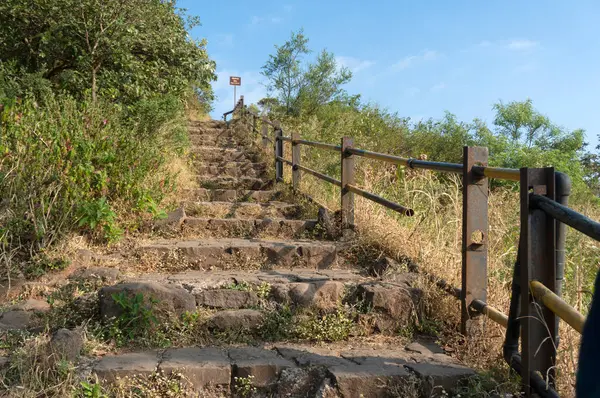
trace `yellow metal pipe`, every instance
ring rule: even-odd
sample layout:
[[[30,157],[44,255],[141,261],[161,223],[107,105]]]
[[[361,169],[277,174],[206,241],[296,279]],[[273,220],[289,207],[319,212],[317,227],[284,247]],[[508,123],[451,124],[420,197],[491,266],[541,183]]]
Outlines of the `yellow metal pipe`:
[[[484,175],[485,177],[492,178],[508,180],[516,181],[520,181],[520,170],[518,169],[499,168],[491,167],[475,166],[474,169],[480,174]]]
[[[486,316],[495,322],[506,328],[508,324],[508,318],[506,315],[494,308],[486,305],[486,306],[483,311]]]
[[[530,285],[533,296],[540,300],[545,306],[557,315],[573,328],[580,333],[582,333],[585,321],[585,317],[558,296],[539,281],[533,280]]]

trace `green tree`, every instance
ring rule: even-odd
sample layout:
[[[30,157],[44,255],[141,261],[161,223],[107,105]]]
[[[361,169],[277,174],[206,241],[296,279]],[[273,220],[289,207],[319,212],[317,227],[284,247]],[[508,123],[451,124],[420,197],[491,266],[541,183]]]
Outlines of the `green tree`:
[[[187,30],[200,22],[194,18],[186,18],[174,1],[146,0],[129,0],[125,2],[117,0],[6,0],[0,3],[0,60],[10,60],[17,72],[40,73],[57,88],[79,96],[83,93],[89,93],[95,102],[99,92],[114,100],[129,102],[159,94],[175,93],[180,94],[189,89],[190,83],[203,91],[207,90],[209,81],[214,80],[214,62],[210,61],[206,53],[204,41],[197,42],[189,38]]]
[[[268,87],[270,91],[275,91],[278,98],[287,114],[314,113],[318,107],[336,99],[345,92],[341,89],[342,85],[348,82],[352,76],[351,72],[345,67],[338,67],[333,54],[323,50],[314,62],[304,62],[303,57],[312,52],[308,47],[308,39],[304,34],[302,29],[297,32],[292,32],[290,39],[281,46],[275,46],[276,52],[269,59],[262,68],[262,75],[268,79]]]
[[[515,142],[524,142],[528,147],[532,147],[537,140],[542,142],[556,133],[556,128],[551,124],[549,119],[535,110],[531,99],[522,102],[514,101],[507,104],[500,102],[494,105],[493,108],[496,112],[496,116],[493,123],[498,127],[498,131],[510,138]]]

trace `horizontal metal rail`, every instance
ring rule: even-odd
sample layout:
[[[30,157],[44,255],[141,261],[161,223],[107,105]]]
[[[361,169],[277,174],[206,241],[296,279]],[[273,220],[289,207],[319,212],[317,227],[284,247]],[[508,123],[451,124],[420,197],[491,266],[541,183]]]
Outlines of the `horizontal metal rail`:
[[[471,307],[478,312],[487,316],[488,318],[497,323],[507,329],[508,323],[508,316],[493,307],[490,306],[486,303],[480,300],[472,300]]]
[[[336,145],[317,142],[305,140],[295,140],[294,143],[310,146],[322,149],[330,150],[335,151],[341,151],[341,147]]]
[[[377,203],[381,205],[397,212],[406,216],[414,216],[414,210],[388,200],[382,197],[359,188],[351,184],[347,184],[346,189],[350,191]]]
[[[339,187],[341,187],[342,184],[340,180],[335,179],[327,175],[323,174],[311,169],[297,164],[297,165],[293,166],[299,169],[306,172],[316,177],[333,184]]]
[[[542,210],[555,219],[575,229],[596,240],[600,240],[600,223],[593,220],[579,213],[544,196],[534,194],[530,194],[530,200],[532,205]]]
[[[383,161],[394,164],[405,166],[412,168],[418,168],[455,173],[463,173],[463,165],[459,164],[440,162],[435,162],[409,158],[404,158],[392,155],[353,148],[348,148],[347,151],[352,154],[359,156]]]
[[[291,137],[283,136],[276,136],[276,139],[279,140],[287,142],[292,142],[292,141]]]
[[[538,281],[532,279],[530,286],[533,296],[540,300],[544,305],[577,331],[582,335],[585,321],[585,317],[544,285]]]
[[[515,181],[520,181],[520,170],[518,169],[501,168],[478,166],[474,166],[472,170],[479,175],[485,177],[499,179]]]
[[[497,309],[480,300],[472,300],[471,307],[472,309],[486,316],[493,321],[506,328],[508,324],[508,316]],[[451,285],[443,279],[439,279],[431,275],[427,275],[432,283],[436,283],[437,287],[443,290],[457,299],[461,300],[461,289],[458,288]]]
[[[276,159],[287,164],[291,166],[293,166],[293,163],[290,161],[282,157],[278,156],[276,156]]]

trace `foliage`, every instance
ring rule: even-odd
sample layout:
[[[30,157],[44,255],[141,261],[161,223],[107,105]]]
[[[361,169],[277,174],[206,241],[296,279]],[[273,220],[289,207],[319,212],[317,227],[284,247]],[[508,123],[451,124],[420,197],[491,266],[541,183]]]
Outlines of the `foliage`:
[[[292,32],[290,39],[281,46],[275,46],[276,51],[274,55],[270,55],[268,60],[263,67],[262,73],[268,80],[269,89],[276,92],[280,103],[284,108],[286,114],[313,114],[321,106],[342,97],[345,93],[341,87],[351,79],[352,75],[348,69],[338,65],[333,54],[324,50],[319,54],[314,62],[303,63],[303,57],[312,52],[308,47],[308,39],[304,34],[302,29],[297,32]],[[262,101],[261,106],[270,108],[277,103],[271,99]]]
[[[97,380],[94,382],[90,382],[84,381],[80,382],[79,388],[75,391],[74,396],[77,398],[103,398],[107,397],[103,392],[101,384]]]
[[[234,377],[234,391],[236,396],[242,398],[248,398],[253,396],[253,394],[257,392],[257,388],[254,385],[254,376],[251,375],[247,377]]]
[[[112,299],[118,304],[121,309],[122,313],[114,322],[110,331],[110,336],[116,340],[119,346],[124,344],[137,338],[148,336],[153,330],[158,321],[155,312],[154,306],[159,302],[153,298],[145,299],[142,293],[131,296],[124,292],[111,295]]]
[[[94,201],[82,204],[79,211],[80,215],[78,226],[81,227],[86,227],[93,231],[101,229],[105,239],[110,242],[116,240],[120,235],[121,231],[115,225],[115,221],[116,213],[110,208],[104,196]]]
[[[0,60],[10,60],[19,72],[34,73],[49,81],[54,88],[63,89],[74,95],[90,94],[94,102],[99,95],[122,102],[131,103],[137,100],[167,94],[182,95],[191,84],[202,90],[207,90],[209,81],[214,79],[214,63],[209,60],[205,48],[206,41],[196,42],[191,39],[186,30],[199,24],[198,18],[188,18],[177,9],[175,1],[135,0],[124,2],[115,0],[7,0],[0,4]]]
[[[300,338],[316,341],[339,341],[346,340],[350,334],[353,328],[353,316],[343,309],[339,309],[334,312],[320,316],[311,316],[298,322],[296,332]]]
[[[65,233],[77,226],[109,241],[115,240],[121,233],[115,208],[117,203],[133,210],[140,201],[159,203],[163,196],[173,188],[173,176],[161,169],[177,146],[178,128],[172,127],[165,129],[159,127],[182,117],[180,105],[170,97],[139,102],[125,113],[119,106],[100,102],[94,105],[86,102],[80,103],[71,97],[48,95],[42,107],[30,96],[4,109],[0,123],[0,196],[6,200],[0,205],[0,236],[5,236],[5,241],[28,247],[31,252],[46,248],[57,242]],[[144,120],[147,116],[155,123],[153,127]]]

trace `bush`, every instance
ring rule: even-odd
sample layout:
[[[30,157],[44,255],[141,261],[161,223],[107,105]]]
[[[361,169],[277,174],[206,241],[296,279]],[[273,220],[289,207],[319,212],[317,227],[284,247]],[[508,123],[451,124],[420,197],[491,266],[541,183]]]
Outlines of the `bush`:
[[[75,228],[90,232],[96,239],[112,242],[122,234],[118,223],[124,216],[119,208],[158,212],[155,205],[174,187],[173,176],[162,170],[169,156],[185,147],[186,143],[181,137],[185,131],[182,107],[176,98],[167,96],[162,99],[144,100],[124,110],[118,104],[79,102],[68,96],[48,95],[43,98],[43,105],[30,96],[4,108],[0,121],[0,199],[0,238],[10,246],[22,246],[30,253],[48,248],[67,232]]]

